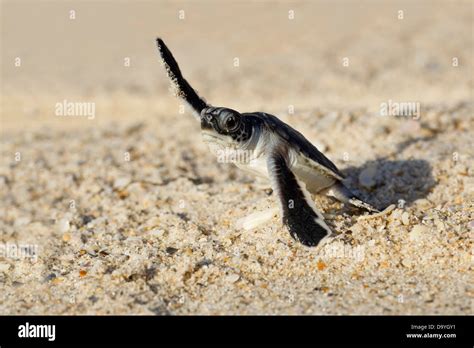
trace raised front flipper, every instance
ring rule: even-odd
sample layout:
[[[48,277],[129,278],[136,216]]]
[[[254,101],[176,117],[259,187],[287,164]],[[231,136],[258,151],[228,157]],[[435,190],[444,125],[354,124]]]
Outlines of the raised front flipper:
[[[200,119],[200,114],[203,109],[208,106],[204,99],[200,97],[197,93],[183,77],[177,62],[168,48],[162,40],[158,37],[157,42],[157,46],[165,68],[174,88],[175,95],[185,101],[192,109],[196,117]]]
[[[301,184],[288,166],[285,153],[279,149],[275,149],[269,156],[267,161],[268,172],[271,179],[272,185],[280,200],[283,220],[283,222],[287,227],[292,237],[307,246],[316,246],[324,239],[330,236],[332,233],[330,229],[326,224],[322,215],[317,209],[309,194],[302,183]]]

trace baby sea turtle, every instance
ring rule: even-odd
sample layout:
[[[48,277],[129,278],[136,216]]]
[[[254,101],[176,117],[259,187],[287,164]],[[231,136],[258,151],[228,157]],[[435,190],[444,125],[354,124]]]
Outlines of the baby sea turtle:
[[[242,169],[270,180],[272,187],[279,199],[283,222],[287,227],[292,237],[307,246],[316,246],[332,234],[322,215],[317,209],[308,191],[314,194],[325,194],[342,202],[377,213],[377,210],[360,199],[343,184],[344,176],[335,165],[300,133],[273,115],[262,112],[241,113],[229,108],[212,106],[199,96],[184,78],[175,59],[163,41],[158,38],[157,43],[161,58],[170,79],[176,95],[189,105],[195,116],[200,120],[203,138],[213,153],[234,163]]]

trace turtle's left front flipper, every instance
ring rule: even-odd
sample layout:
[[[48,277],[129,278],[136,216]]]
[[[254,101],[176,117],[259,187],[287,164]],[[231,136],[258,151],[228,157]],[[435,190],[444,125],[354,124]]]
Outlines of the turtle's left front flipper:
[[[303,183],[298,180],[287,164],[286,155],[282,150],[275,149],[269,156],[267,160],[267,167],[269,175],[271,179],[272,185],[280,200],[283,220],[283,222],[287,227],[292,237],[307,246],[316,246],[324,239],[330,236],[332,233],[330,229],[326,224],[322,215],[317,209],[312,200]]]
[[[196,118],[200,119],[200,114],[203,109],[208,106],[205,100],[201,97],[200,97],[183,76],[177,62],[168,48],[161,38],[157,38],[157,46],[163,63],[174,88],[175,95],[187,103],[191,108]]]

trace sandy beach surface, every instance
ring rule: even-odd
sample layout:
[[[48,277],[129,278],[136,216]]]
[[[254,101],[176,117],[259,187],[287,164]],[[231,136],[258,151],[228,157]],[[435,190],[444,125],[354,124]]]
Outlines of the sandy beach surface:
[[[474,227],[473,160],[474,152],[473,73],[474,51],[472,1],[354,1],[206,2],[2,1],[1,25],[0,314],[390,314],[473,314],[473,235]],[[395,205],[382,215],[368,216],[322,197],[313,197],[337,236],[320,248],[309,248],[293,241],[277,215],[265,225],[246,232],[237,226],[238,219],[278,205],[268,184],[240,171],[231,164],[218,163],[201,139],[199,124],[169,91],[169,81],[159,61],[155,44],[157,35],[165,39],[190,83],[212,104],[230,107],[243,112],[264,111],[276,115],[303,133],[347,175],[347,185],[379,209]],[[415,105],[410,115],[384,114],[384,106]],[[86,103],[84,108],[67,112],[69,103]]]

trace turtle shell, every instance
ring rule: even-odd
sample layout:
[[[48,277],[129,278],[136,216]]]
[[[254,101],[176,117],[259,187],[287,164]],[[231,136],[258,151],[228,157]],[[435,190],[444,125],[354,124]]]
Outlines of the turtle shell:
[[[303,160],[302,165],[307,165],[311,167],[320,169],[324,174],[337,180],[343,180],[344,176],[333,163],[299,132],[275,116],[261,112],[254,112],[252,113],[244,113],[243,116],[254,117],[262,121],[265,127],[276,134],[290,146]]]

